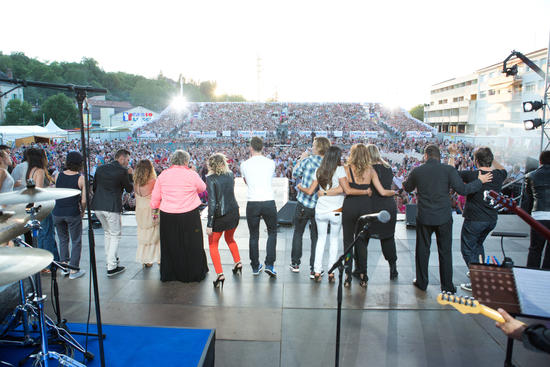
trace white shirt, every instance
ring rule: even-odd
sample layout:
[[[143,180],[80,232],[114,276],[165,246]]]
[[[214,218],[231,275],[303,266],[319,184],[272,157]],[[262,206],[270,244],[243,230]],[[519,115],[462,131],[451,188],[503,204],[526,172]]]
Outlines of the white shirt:
[[[274,197],[272,185],[272,180],[275,173],[275,162],[265,156],[257,155],[258,156],[253,156],[241,164],[241,173],[248,186],[248,190],[247,201],[269,201],[274,200]]]
[[[317,202],[315,209],[315,213],[322,214],[331,212],[337,209],[342,208],[345,195],[344,193],[338,195],[332,196],[319,196]],[[339,186],[339,179],[346,177],[346,174],[343,166],[338,166],[335,171],[331,180],[332,184],[331,188],[335,188]],[[317,171],[316,169],[315,176],[316,178]],[[329,188],[322,188],[323,190]]]

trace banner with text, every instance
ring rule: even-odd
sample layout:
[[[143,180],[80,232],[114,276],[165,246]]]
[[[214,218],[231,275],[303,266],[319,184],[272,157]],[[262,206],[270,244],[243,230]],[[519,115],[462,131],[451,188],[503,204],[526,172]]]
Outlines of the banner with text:
[[[231,137],[231,131],[222,131],[222,136],[225,137]]]
[[[378,138],[378,131],[350,131],[350,138]]]
[[[238,136],[241,137],[246,138],[250,138],[254,136],[262,137],[266,137],[267,135],[267,131],[253,131],[243,130],[239,130],[238,132]]]
[[[343,131],[333,131],[334,138],[335,137],[342,137],[343,135]]]
[[[321,137],[328,137],[328,131],[315,131],[315,135]]]

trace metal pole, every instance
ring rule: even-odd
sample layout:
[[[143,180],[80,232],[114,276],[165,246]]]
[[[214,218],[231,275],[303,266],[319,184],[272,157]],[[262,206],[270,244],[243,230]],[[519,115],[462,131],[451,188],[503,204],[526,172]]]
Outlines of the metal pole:
[[[547,149],[549,142],[550,144],[550,139],[549,135],[547,131],[550,127],[547,127],[546,114],[546,110],[550,108],[548,105],[548,90],[550,86],[549,83],[549,79],[548,75],[550,70],[550,32],[549,35],[549,42],[547,51],[546,66],[546,72],[544,81],[543,108],[543,113],[542,117],[543,125],[541,129],[541,139],[540,150],[541,152]],[[544,139],[545,135],[548,141],[544,146]]]

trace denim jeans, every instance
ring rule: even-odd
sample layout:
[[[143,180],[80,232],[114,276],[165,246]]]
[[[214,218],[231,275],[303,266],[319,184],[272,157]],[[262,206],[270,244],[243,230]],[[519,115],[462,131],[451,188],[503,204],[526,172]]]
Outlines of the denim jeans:
[[[80,257],[81,259],[82,239],[82,219],[80,215],[75,216],[54,216],[54,222],[59,240],[60,261],[68,263],[72,266],[79,267]],[[69,252],[69,242],[72,242],[71,250]]]
[[[318,237],[318,232],[315,217],[315,209],[306,207],[298,201],[296,208],[294,219],[294,231],[292,240],[291,263],[294,264],[300,265],[301,261],[303,242],[302,240],[304,231],[307,223],[310,222],[310,238],[311,242],[310,265],[311,270],[313,270],[316,245]]]
[[[483,263],[485,256],[483,244],[487,236],[496,226],[496,221],[486,222],[478,221],[464,220],[461,232],[461,252],[467,267],[471,263],[479,263],[479,258],[481,254],[482,261]]]
[[[38,241],[38,247],[50,251],[53,255],[55,261],[59,261],[59,255],[55,238],[55,233],[54,228],[53,217],[50,213],[41,223],[41,229],[39,230],[37,239]]]
[[[274,200],[270,201],[248,201],[246,209],[246,216],[250,234],[249,239],[249,254],[252,268],[255,270],[259,267],[259,248],[258,244],[259,240],[259,232],[260,220],[263,219],[267,227],[268,237],[266,247],[266,253],[265,264],[268,266],[272,266],[276,259],[277,224],[277,212],[275,202]]]

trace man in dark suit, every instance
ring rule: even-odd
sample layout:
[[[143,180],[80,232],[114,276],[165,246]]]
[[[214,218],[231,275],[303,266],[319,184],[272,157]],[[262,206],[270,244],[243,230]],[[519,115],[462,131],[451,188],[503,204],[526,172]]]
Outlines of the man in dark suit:
[[[94,210],[97,217],[101,223],[104,230],[104,242],[107,265],[107,275],[112,276],[124,271],[125,267],[119,265],[117,251],[121,236],[122,195],[124,190],[129,193],[133,191],[132,177],[133,169],[128,167],[130,156],[130,152],[124,149],[121,149],[116,152],[114,161],[97,168],[94,178],[93,185],[94,196],[92,200],[91,209]]]
[[[403,183],[403,187],[408,193],[417,190],[418,206],[416,224],[416,278],[413,283],[417,288],[426,291],[428,283],[428,264],[430,252],[431,236],[435,231],[439,256],[441,291],[456,293],[456,289],[452,280],[452,212],[450,196],[449,192],[451,188],[463,196],[480,190],[483,183],[490,181],[492,177],[490,173],[484,174],[480,173],[477,179],[469,183],[465,184],[454,167],[441,163],[441,158],[438,146],[431,144],[424,149],[424,164],[412,170],[407,179]]]
[[[539,160],[540,166],[535,170],[526,175],[525,198],[522,204],[522,208],[532,215],[532,217],[548,228],[550,228],[550,151],[543,151],[540,155]],[[541,234],[537,231],[531,228],[530,244],[527,261],[527,267],[534,268],[550,269],[550,242]],[[543,251],[546,246],[544,259],[542,259]]]

